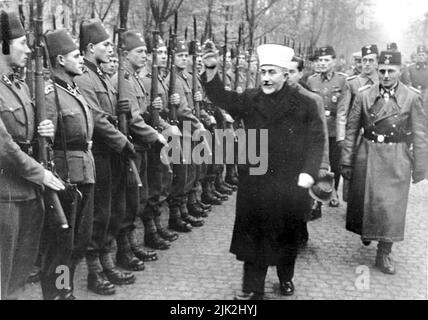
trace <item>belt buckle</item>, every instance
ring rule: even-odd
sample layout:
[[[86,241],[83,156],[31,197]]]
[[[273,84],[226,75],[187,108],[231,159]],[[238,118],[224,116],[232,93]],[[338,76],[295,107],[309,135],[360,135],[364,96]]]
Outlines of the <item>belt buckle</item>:
[[[382,143],[385,141],[385,136],[383,135],[377,135],[377,142]]]
[[[328,110],[325,111],[325,116],[330,116],[331,114],[332,113]]]
[[[93,141],[89,141],[88,143],[87,141],[87,145],[88,151],[91,151],[93,146]]]

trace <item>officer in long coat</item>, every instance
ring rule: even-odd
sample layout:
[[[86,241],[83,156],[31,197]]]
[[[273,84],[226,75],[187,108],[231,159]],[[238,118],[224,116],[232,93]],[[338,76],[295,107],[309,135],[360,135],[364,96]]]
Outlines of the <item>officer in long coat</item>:
[[[356,98],[348,119],[345,142],[341,160],[343,177],[351,180],[350,192],[347,211],[346,229],[361,235],[363,241],[379,241],[376,261],[376,265],[383,273],[394,274],[395,268],[390,253],[394,242],[403,241],[404,235],[407,204],[411,177],[414,184],[424,179],[428,161],[427,118],[423,108],[422,98],[419,93],[400,82],[401,54],[395,51],[385,51],[380,54],[379,65],[379,85],[375,85],[361,92]],[[363,132],[363,139],[357,139],[362,128]]]
[[[52,138],[54,134],[54,127],[50,120],[41,121],[36,128],[35,112],[27,85],[12,71],[16,68],[23,68],[31,52],[27,45],[25,32],[16,14],[0,11],[0,22],[2,29],[0,36],[0,203],[0,235],[1,299],[17,299],[36,260],[44,217],[44,205],[42,199],[42,190],[44,186],[57,191],[65,189],[63,185],[50,171],[46,170],[34,158],[34,141],[37,132],[44,137]]]
[[[318,112],[316,101],[295,86],[286,83],[287,78],[286,69],[294,54],[294,50],[283,46],[269,44],[260,46],[257,51],[260,61],[262,87],[245,91],[241,94],[226,91],[216,72],[217,59],[215,55],[205,55],[206,77],[205,87],[209,98],[215,103],[230,112],[233,117],[240,116],[245,120],[247,134],[250,129],[258,131],[268,129],[268,153],[263,155],[267,161],[266,173],[259,175],[252,175],[253,165],[239,165],[240,182],[237,197],[236,217],[231,246],[231,252],[244,263],[243,294],[235,297],[239,299],[259,299],[263,297],[265,276],[269,265],[277,265],[281,294],[290,295],[294,293],[293,277],[295,260],[297,255],[299,229],[305,214],[310,210],[311,202],[307,190],[315,181],[322,161],[325,139],[323,121]],[[259,142],[256,148],[260,148]]]

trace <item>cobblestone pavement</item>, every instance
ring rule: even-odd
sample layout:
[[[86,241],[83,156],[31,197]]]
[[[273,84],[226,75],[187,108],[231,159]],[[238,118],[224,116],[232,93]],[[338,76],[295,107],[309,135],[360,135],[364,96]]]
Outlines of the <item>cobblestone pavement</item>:
[[[397,274],[393,276],[384,274],[373,267],[376,251],[376,242],[367,247],[362,245],[358,236],[345,230],[345,204],[338,208],[323,208],[323,218],[309,223],[310,239],[306,248],[302,249],[297,261],[294,281],[296,288],[295,295],[287,298],[280,296],[275,267],[270,267],[266,281],[266,299],[427,299],[427,234],[428,180],[412,187],[408,206],[405,241],[395,244],[393,248],[393,257],[396,262]],[[108,297],[95,295],[86,289],[86,263],[81,263],[77,272],[77,282],[75,294],[79,299],[141,299],[162,300],[174,299],[181,300],[232,299],[235,292],[241,288],[242,263],[236,260],[234,255],[228,253],[234,220],[235,195],[222,206],[216,207],[207,219],[205,227],[194,229],[190,234],[181,234],[179,239],[173,243],[170,250],[158,252],[159,261],[146,263],[146,270],[136,273],[138,279],[134,285],[118,287],[116,295]],[[23,299],[42,299],[39,284],[29,284],[24,292]],[[359,286],[360,265],[365,272],[365,286]]]

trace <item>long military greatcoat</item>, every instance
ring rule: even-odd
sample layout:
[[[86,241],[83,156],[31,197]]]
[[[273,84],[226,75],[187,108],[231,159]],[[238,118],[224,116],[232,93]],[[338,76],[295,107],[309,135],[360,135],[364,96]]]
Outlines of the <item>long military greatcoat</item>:
[[[411,177],[416,178],[423,177],[428,163],[427,120],[420,95],[400,82],[395,91],[395,95],[386,101],[382,96],[378,84],[363,91],[357,96],[351,109],[347,124],[345,144],[342,154],[341,165],[353,166],[353,172],[348,203],[346,229],[361,235],[364,240],[402,241],[404,237],[405,218]],[[383,143],[385,139],[398,136],[408,136],[408,142],[389,143]],[[366,135],[361,139],[357,139],[362,127]],[[367,134],[373,135],[374,139],[370,139]]]
[[[265,265],[278,265],[288,246],[296,241],[296,221],[301,221],[310,209],[311,202],[307,190],[297,186],[299,173],[307,173],[313,177],[317,176],[321,164],[326,137],[324,132],[323,121],[319,114],[316,101],[297,87],[287,84],[275,95],[265,95],[260,88],[247,90],[241,94],[226,91],[217,74],[213,80],[205,84],[207,93],[211,101],[230,112],[233,117],[238,116],[245,121],[246,129],[268,129],[268,154],[261,154],[267,161],[267,172],[262,175],[249,175],[250,165],[239,165],[240,184],[237,197],[236,217],[230,252],[235,254],[239,260],[252,262]]]

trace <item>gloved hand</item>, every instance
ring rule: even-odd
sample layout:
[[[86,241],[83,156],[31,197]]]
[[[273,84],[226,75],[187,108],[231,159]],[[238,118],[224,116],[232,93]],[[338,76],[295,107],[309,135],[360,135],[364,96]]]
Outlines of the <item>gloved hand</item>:
[[[163,103],[161,98],[159,97],[158,97],[154,99],[152,103],[152,107],[156,110],[161,111],[163,108]]]
[[[129,159],[133,159],[134,161],[137,157],[137,154],[134,145],[129,141],[127,141],[127,142],[122,150],[122,154],[125,158]]]
[[[180,95],[177,93],[175,93],[171,95],[170,99],[170,103],[173,105],[179,105],[180,103]]]
[[[308,189],[315,183],[314,179],[309,174],[305,173],[301,173],[298,178],[298,183],[297,183],[299,187],[303,188]]]
[[[125,114],[129,117],[131,113],[130,110],[130,104],[128,99],[122,99],[124,100],[119,100],[117,104],[117,113],[120,114]]]
[[[345,179],[350,180],[352,177],[353,170],[352,166],[348,166],[344,165],[342,166],[341,167],[341,174]]]
[[[337,145],[340,150],[342,150],[344,146],[345,142],[344,140],[340,140],[342,141],[337,141]]]
[[[44,137],[53,138],[55,134],[55,129],[53,124],[51,120],[45,120],[41,122],[40,123],[37,129],[40,136]]]
[[[329,171],[326,169],[322,168],[319,170],[318,177],[321,179],[326,177]]]
[[[195,93],[194,96],[194,100],[198,102],[201,102],[203,99],[202,93],[199,91]]]

